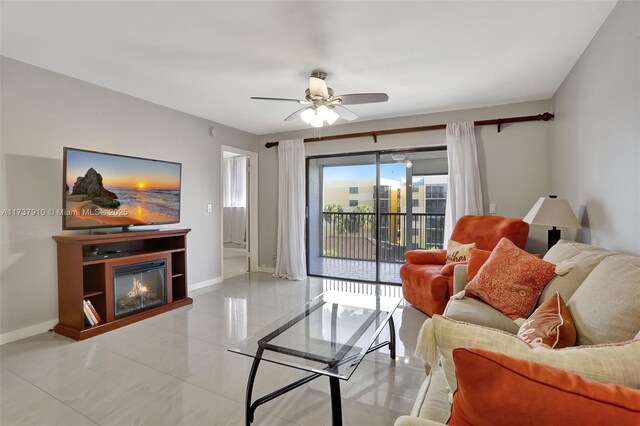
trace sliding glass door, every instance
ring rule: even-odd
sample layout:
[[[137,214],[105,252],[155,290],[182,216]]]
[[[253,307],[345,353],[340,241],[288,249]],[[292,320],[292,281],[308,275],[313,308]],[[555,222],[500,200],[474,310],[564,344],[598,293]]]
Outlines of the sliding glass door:
[[[333,156],[309,157],[307,163],[308,207],[308,232],[307,237],[309,274],[328,277],[391,283],[400,283],[399,270],[404,261],[404,252],[416,248],[441,248],[443,244],[444,212],[446,200],[447,162],[445,150],[431,150],[392,152],[379,152]]]
[[[310,275],[326,276],[340,278],[353,278],[357,276],[363,281],[377,281],[376,250],[376,179],[377,173],[376,154],[309,158],[307,163],[308,193],[308,270]]]

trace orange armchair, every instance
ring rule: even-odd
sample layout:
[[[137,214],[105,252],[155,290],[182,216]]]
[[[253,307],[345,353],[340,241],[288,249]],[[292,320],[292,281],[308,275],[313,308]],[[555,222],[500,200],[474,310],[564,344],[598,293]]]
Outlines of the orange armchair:
[[[446,305],[453,290],[453,269],[457,263],[446,264],[446,258],[447,250],[413,250],[405,253],[406,262],[400,270],[404,298],[418,309],[430,316],[443,313]],[[529,225],[520,219],[505,218],[498,216],[462,216],[455,225],[450,238],[455,241],[466,244],[475,242],[477,248],[485,250],[493,250],[502,237],[506,237],[523,250],[527,241],[529,230]]]

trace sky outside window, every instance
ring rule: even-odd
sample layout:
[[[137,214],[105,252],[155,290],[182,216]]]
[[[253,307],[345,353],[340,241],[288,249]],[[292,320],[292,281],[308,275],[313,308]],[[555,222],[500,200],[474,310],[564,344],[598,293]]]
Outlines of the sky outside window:
[[[375,179],[376,170],[376,166],[372,164],[365,165],[341,166],[325,166],[323,172],[325,180],[361,180],[369,178]],[[404,163],[400,163],[382,164],[380,170],[381,178],[391,179],[399,181],[401,178],[406,177],[406,167]]]

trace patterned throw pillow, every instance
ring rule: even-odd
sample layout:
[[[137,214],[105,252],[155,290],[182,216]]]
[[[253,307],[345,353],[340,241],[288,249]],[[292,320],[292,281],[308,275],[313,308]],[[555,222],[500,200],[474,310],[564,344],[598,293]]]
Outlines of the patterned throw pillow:
[[[576,330],[573,319],[564,301],[557,291],[556,295],[552,297],[539,306],[529,318],[519,329],[517,336],[532,347],[543,346],[551,348],[561,348],[573,346],[576,340]]]
[[[465,295],[478,298],[482,300],[512,319],[527,318],[533,310],[542,290],[555,274],[555,265],[539,258],[520,249],[512,242],[506,238],[502,238],[493,251],[485,264],[481,267],[476,276],[465,288]]]
[[[447,247],[447,254],[446,263],[463,262],[467,262],[469,259],[471,250],[476,248],[476,243],[464,244],[457,242],[453,240],[449,240]]]

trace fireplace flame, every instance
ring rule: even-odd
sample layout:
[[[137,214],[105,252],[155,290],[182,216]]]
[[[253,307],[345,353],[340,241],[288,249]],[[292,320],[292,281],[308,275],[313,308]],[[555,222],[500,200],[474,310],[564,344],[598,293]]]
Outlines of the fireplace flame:
[[[141,280],[136,279],[138,278],[133,278],[133,285],[131,290],[127,294],[128,297],[134,297],[143,295],[148,292],[149,292],[149,288],[142,283]]]

